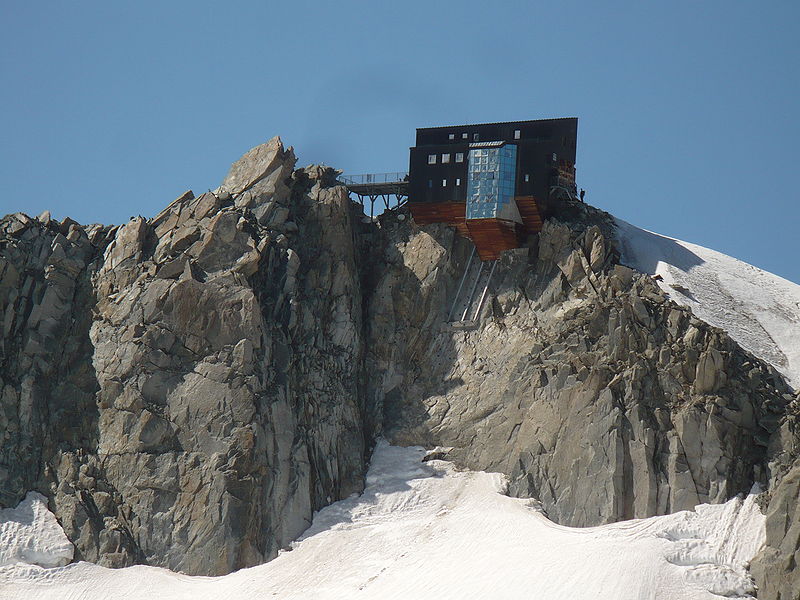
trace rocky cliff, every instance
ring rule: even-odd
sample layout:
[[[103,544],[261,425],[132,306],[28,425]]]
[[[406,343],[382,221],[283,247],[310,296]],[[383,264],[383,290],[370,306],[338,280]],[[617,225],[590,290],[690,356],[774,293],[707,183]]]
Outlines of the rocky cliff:
[[[768,542],[753,569],[764,597],[787,600],[799,587],[794,567],[798,550],[797,397],[775,370],[670,300],[649,277],[619,264],[613,220],[584,204],[566,204],[524,248],[506,253],[495,271],[492,297],[474,328],[453,327],[446,318],[471,246],[445,226],[418,227],[393,213],[366,225],[329,168],[295,169],[294,154],[276,139],[242,156],[215,193],[183,195],[152,220],[137,218],[116,229],[12,214],[0,223],[0,310],[3,316],[0,431],[0,502],[12,506],[31,488],[44,492],[81,558],[112,566],[144,562],[196,574],[217,574],[265,561],[306,527],[314,509],[360,489],[369,448],[378,434],[395,443],[433,446],[464,467],[505,472],[514,494],[537,497],[553,521],[579,526],[672,512],[703,502],[719,502],[761,484],[768,518]]]
[[[360,370],[363,352],[360,278],[354,244],[353,208],[343,187],[330,187],[331,173],[326,169],[294,170],[294,155],[275,140],[248,153],[231,171],[217,194],[183,195],[152,220],[137,218],[118,228],[81,227],[71,222],[12,215],[3,221],[0,303],[5,318],[2,342],[2,466],[0,484],[5,505],[14,504],[28,488],[43,491],[77,550],[76,558],[116,567],[143,562],[195,574],[219,574],[268,560],[306,528],[315,509],[361,489],[366,456]]]
[[[752,565],[761,598],[795,600],[800,594],[800,577],[796,568],[800,546],[798,455],[800,400],[774,368],[741,349],[725,332],[694,317],[690,310],[671,301],[650,277],[619,264],[613,219],[589,206],[577,204],[562,207],[527,248],[505,253],[495,273],[494,297],[477,328],[462,329],[445,322],[469,252],[469,243],[444,227],[415,228],[385,217],[385,266],[369,299],[367,358],[370,373],[367,404],[374,412],[372,419],[392,443],[440,447],[438,454],[471,469],[500,471],[509,476],[511,493],[538,498],[551,519],[566,525],[584,526],[674,512],[706,502],[717,503],[759,485],[767,516],[767,545]]]
[[[379,283],[368,321],[371,326],[368,357],[377,362],[371,371],[385,374],[370,380],[371,401],[381,406],[386,435],[397,443],[450,447],[448,456],[471,469],[501,471],[510,476],[514,493],[540,499],[552,520],[577,527],[685,510],[704,502],[718,502],[750,489],[753,483],[769,484],[765,466],[766,446],[793,396],[776,371],[743,352],[723,331],[709,326],[666,298],[652,280],[616,263],[612,227],[600,212],[579,206],[580,212],[566,222],[548,221],[535,246],[506,254],[495,274],[496,295],[481,324],[473,330],[456,329],[444,323],[468,243],[446,230],[413,232],[401,226],[387,252],[397,255]],[[394,302],[381,301],[394,293]]]

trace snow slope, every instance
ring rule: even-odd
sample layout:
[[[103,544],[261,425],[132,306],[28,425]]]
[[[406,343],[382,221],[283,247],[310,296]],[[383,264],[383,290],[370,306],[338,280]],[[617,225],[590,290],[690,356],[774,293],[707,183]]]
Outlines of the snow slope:
[[[51,569],[16,563],[0,566],[0,587],[3,599],[148,599],[185,600],[271,598],[294,599],[396,598],[433,599],[501,598],[623,600],[718,600],[720,595],[737,598],[752,590],[743,568],[764,541],[764,519],[751,496],[715,506],[701,505],[694,511],[585,529],[566,528],[552,523],[528,501],[504,496],[505,480],[500,474],[458,471],[444,461],[421,462],[425,452],[422,448],[399,448],[380,443],[374,454],[364,494],[334,504],[319,512],[303,538],[270,563],[216,578],[186,576],[143,565],[115,571],[84,562]]]
[[[67,537],[53,514],[48,510],[46,497],[34,492],[29,492],[16,508],[0,509],[0,566],[16,563],[31,563],[47,567],[52,567],[66,565],[73,559],[74,547]]]
[[[795,389],[800,388],[800,285],[796,284],[731,257],[697,245],[649,232],[617,219],[618,235],[623,263],[645,273],[661,276],[660,286],[675,302],[690,307],[696,316],[709,323],[724,330],[746,350],[768,362],[784,375]]]

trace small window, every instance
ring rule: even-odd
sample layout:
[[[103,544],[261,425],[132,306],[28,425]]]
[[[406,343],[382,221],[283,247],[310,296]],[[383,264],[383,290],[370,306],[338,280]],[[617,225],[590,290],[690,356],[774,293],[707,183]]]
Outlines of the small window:
[[[514,139],[520,139],[521,135],[521,131],[519,130],[514,130]]]
[[[462,153],[456,153],[455,156],[455,162],[459,163],[463,162],[464,158],[464,154]]]
[[[460,186],[461,183],[461,179],[460,178],[456,178],[455,183],[456,186]]]
[[[462,135],[462,139],[468,139],[468,133],[463,133]]]
[[[552,161],[555,162],[557,161],[557,155],[558,154],[554,153],[552,155]]]
[[[433,181],[434,180],[430,179],[428,181],[428,188],[432,188],[433,186]]]
[[[478,133],[474,133],[473,136],[473,141],[475,142],[479,141],[479,135]]]
[[[447,185],[447,181],[448,180],[444,179],[442,181],[442,187],[446,187]]]
[[[443,164],[448,163],[450,163],[450,159],[451,155],[448,153],[444,153],[441,157],[441,161]]]
[[[450,133],[448,136],[449,141],[450,140],[454,140],[455,139],[455,135],[454,133]]]
[[[436,162],[437,155],[435,154],[430,154],[432,155],[428,155],[428,164],[436,164],[437,160]]]

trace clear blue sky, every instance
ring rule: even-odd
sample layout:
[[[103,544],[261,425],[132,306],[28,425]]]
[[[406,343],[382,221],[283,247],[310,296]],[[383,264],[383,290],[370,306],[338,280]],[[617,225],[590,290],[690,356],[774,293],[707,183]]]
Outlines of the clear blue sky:
[[[51,213],[85,222],[119,223],[138,213],[150,217],[187,188],[200,192],[217,186],[234,160],[251,147],[277,134],[296,148],[300,165],[322,162],[352,173],[405,170],[416,127],[566,116],[579,116],[577,176],[591,203],[637,225],[725,252],[800,283],[800,196],[797,192],[800,70],[800,1],[544,2],[356,2],[58,1],[3,1],[0,5],[0,51],[2,141],[0,212]]]

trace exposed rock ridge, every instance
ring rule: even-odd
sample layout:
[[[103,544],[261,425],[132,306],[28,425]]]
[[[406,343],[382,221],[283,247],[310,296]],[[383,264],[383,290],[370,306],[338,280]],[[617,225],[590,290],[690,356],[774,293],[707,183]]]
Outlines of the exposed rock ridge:
[[[461,331],[443,325],[468,245],[445,229],[411,230],[397,226],[387,262],[393,265],[379,282],[369,318],[373,328],[369,346],[374,372],[389,372],[374,382],[372,397],[383,406],[385,432],[396,442],[454,447],[450,456],[470,468],[505,471],[512,479],[512,492],[539,497],[554,520],[577,527],[686,509],[702,502],[720,502],[759,483],[767,485],[766,446],[793,395],[775,370],[741,350],[725,333],[693,317],[690,311],[668,300],[651,279],[620,265],[609,230],[575,221],[547,221],[535,247],[506,254],[496,272],[497,293],[485,319],[475,331]],[[402,303],[385,301],[397,288],[413,294]],[[590,221],[605,223],[597,212]]]
[[[92,348],[87,335],[92,321],[91,307],[95,304],[91,273],[102,260],[102,250],[114,232],[113,228],[96,226],[82,227],[67,218],[61,223],[51,220],[47,212],[35,219],[18,212],[0,221],[0,311],[3,327],[0,346],[0,500],[7,507],[19,500],[26,490],[33,489],[45,463],[62,444],[83,451],[92,448],[96,440],[95,382],[91,367]]]
[[[779,429],[771,438],[768,452],[769,458],[770,486],[764,495],[763,505],[766,516],[766,542],[764,547],[751,563],[751,570],[759,589],[758,597],[762,600],[797,600],[800,596],[800,411],[795,402],[790,408]]]
[[[579,526],[672,512],[703,502],[720,502],[758,483],[768,489],[768,546],[753,569],[765,598],[789,598],[798,551],[797,477],[797,397],[772,368],[668,298],[649,277],[620,265],[612,218],[581,203],[567,203],[524,248],[504,254],[495,273],[492,298],[476,328],[455,328],[444,322],[471,246],[446,226],[420,227],[391,213],[366,225],[329,168],[295,169],[294,153],[276,138],[244,155],[213,194],[183,194],[153,219],[136,218],[118,229],[12,215],[0,221],[1,396],[0,503],[13,506],[31,488],[45,493],[81,559],[115,567],[143,561],[194,574],[219,574],[267,560],[305,528],[315,509],[360,489],[369,446],[379,433],[396,443],[448,447],[447,457],[466,467],[507,473],[512,494],[537,496],[554,521]]]
[[[478,328],[466,331],[443,324],[468,253],[468,243],[444,227],[415,228],[387,222],[386,270],[370,297],[368,371],[384,374],[369,381],[370,400],[388,438],[395,443],[447,447],[447,457],[468,468],[503,471],[511,478],[510,493],[539,498],[552,519],[564,524],[582,526],[689,509],[701,502],[720,502],[757,484],[776,491],[770,506],[768,549],[775,581],[787,581],[798,545],[796,520],[791,515],[797,496],[797,478],[783,473],[796,455],[797,431],[791,427],[800,402],[779,373],[763,361],[742,350],[725,332],[694,317],[690,310],[669,300],[651,278],[619,264],[612,220],[602,212],[574,203],[549,222],[530,248],[509,252],[502,258],[495,275],[495,297]],[[764,596],[770,598],[766,578],[755,568]]]
[[[195,197],[188,191],[152,220],[137,218],[117,229],[82,229],[70,222],[41,222],[17,214],[3,220],[2,305],[6,327],[2,341],[3,437],[0,483],[4,504],[12,504],[30,488],[47,493],[59,520],[76,547],[76,558],[113,566],[144,562],[194,574],[219,574],[268,560],[309,525],[313,510],[361,489],[366,455],[359,385],[363,350],[359,274],[353,244],[352,206],[344,188],[328,186],[332,178],[326,169],[294,170],[294,154],[276,139],[252,150],[234,165],[219,191]]]

